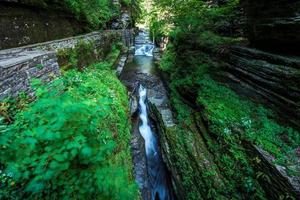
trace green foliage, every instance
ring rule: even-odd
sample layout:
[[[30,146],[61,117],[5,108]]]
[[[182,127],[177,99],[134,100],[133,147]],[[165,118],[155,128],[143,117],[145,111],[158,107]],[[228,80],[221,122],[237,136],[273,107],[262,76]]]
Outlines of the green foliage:
[[[107,22],[112,18],[113,14],[113,8],[112,8],[109,0],[64,0],[64,4],[66,4],[67,8],[71,10],[79,19],[83,17],[85,19],[95,28],[100,26],[104,26],[106,22]]]
[[[214,1],[194,0],[181,1],[171,0],[153,0],[154,4],[148,4],[152,9],[145,21],[150,26],[152,35],[157,38],[164,36],[169,38],[169,44],[160,62],[160,69],[168,79],[171,93],[171,101],[175,111],[178,124],[174,130],[168,130],[165,139],[168,144],[171,162],[182,180],[183,187],[187,188],[185,196],[188,199],[206,198],[217,199],[266,199],[266,196],[257,179],[271,180],[269,176],[255,170],[255,164],[248,154],[242,142],[247,141],[260,147],[274,156],[276,163],[285,166],[291,174],[295,174],[296,158],[295,151],[300,145],[299,133],[291,128],[280,125],[275,121],[275,116],[268,110],[249,101],[243,100],[230,89],[218,83],[210,77],[214,77],[221,70],[222,62],[218,55],[226,51],[229,45],[241,42],[241,26],[236,24],[240,19],[239,0],[230,0],[220,5],[214,5]],[[205,187],[205,194],[200,190]]]
[[[8,98],[1,100],[0,105],[0,117],[2,117],[6,123],[10,124],[11,123],[12,123],[17,112],[24,109],[28,106],[28,102],[32,101],[31,100],[31,97],[30,97],[24,93],[21,92],[16,98]]]
[[[94,42],[89,42],[81,41],[73,48],[60,50],[58,53],[58,62],[61,67],[62,71],[67,71],[71,69],[76,69],[80,71],[83,71],[85,67],[96,63],[100,60],[106,57],[106,60],[97,64],[112,65],[113,65],[115,60],[117,59],[120,54],[121,50],[123,47],[121,43],[115,43],[112,45],[112,49],[110,49],[110,51],[107,56],[107,51],[106,53],[104,49],[99,49],[94,47]]]
[[[56,80],[47,86],[36,80],[32,81],[36,91],[37,100],[18,113],[13,124],[6,126],[0,126],[1,148],[1,156],[0,161],[5,167],[5,174],[9,174],[11,181],[2,183],[0,189],[1,198],[30,199],[137,199],[137,189],[131,173],[132,167],[129,144],[130,140],[130,124],[128,118],[128,102],[126,90],[119,81],[111,69],[112,59],[117,57],[115,52],[106,63],[101,63],[90,67],[82,72],[72,70],[67,72],[64,77]]]
[[[41,64],[38,64],[36,67],[37,69],[41,70],[45,67]]]
[[[235,142],[240,139],[245,139],[257,144],[270,153],[279,161],[287,167],[292,164],[290,158],[296,157],[292,151],[299,146],[300,142],[299,133],[291,128],[281,126],[270,118],[274,118],[273,114],[268,110],[249,101],[241,100],[234,92],[227,88],[218,84],[210,78],[206,77],[198,81],[201,88],[199,91],[197,102],[205,107],[204,113],[205,115],[211,123],[211,128],[213,132],[219,134],[219,136],[226,139],[226,141]],[[281,140],[285,137],[285,141]]]
[[[177,32],[190,33],[194,33],[198,34],[204,31],[211,31],[215,33],[223,33],[224,35],[225,30],[231,34],[232,34],[237,30],[231,30],[236,20],[239,10],[238,8],[239,0],[233,0],[227,1],[224,5],[220,6],[213,5],[211,1],[197,0],[190,0],[179,2],[175,0],[153,0],[151,12],[147,12],[149,16],[145,17],[146,24],[149,24],[151,29],[155,36],[165,35],[169,35],[173,31]]]
[[[78,42],[74,48],[67,49],[63,49],[58,51],[58,62],[61,67],[62,70],[67,71],[65,70],[75,69],[82,70],[87,66],[91,64],[96,62],[98,60],[97,58],[101,56],[101,52],[95,51],[94,50],[94,46],[93,42],[85,42],[82,40]]]
[[[76,18],[83,21],[87,21],[92,28],[104,28],[106,23],[112,18],[114,14],[117,9],[113,7],[110,0],[61,0],[63,1],[56,0],[52,1],[46,0],[24,0],[20,2],[22,3],[39,7],[46,8],[54,8],[64,10],[73,13]]]
[[[243,198],[248,199],[264,199],[264,193],[261,188],[256,179],[254,171],[243,148],[241,146],[239,142],[220,137],[216,139],[212,136],[212,133],[207,133],[200,122],[201,118],[196,117],[200,113],[197,113],[183,102],[174,87],[171,94],[172,96],[172,103],[177,113],[178,124],[174,130],[168,130],[167,139],[170,149],[170,153],[173,158],[172,162],[176,167],[183,178],[182,184],[186,189],[188,199],[199,199],[199,197],[217,199],[239,199]],[[195,127],[202,127],[201,132]],[[206,192],[201,191],[199,188],[203,188]]]
[[[168,45],[168,48],[164,53],[159,66],[162,71],[166,72],[171,73],[173,69],[172,69],[175,65],[176,55],[173,49],[173,47],[170,43],[170,45]]]

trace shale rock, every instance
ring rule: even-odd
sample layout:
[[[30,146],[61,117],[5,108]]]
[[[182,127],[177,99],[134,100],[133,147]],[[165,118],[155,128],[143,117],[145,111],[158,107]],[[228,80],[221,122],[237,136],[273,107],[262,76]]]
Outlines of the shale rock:
[[[243,0],[242,2],[247,18],[247,25],[248,29],[247,34],[250,41],[254,46],[259,47],[266,48],[272,50],[276,49],[281,51],[292,50],[300,50],[300,1],[292,0]]]
[[[229,55],[227,59],[228,65],[227,64],[224,70],[225,80],[231,80],[234,82],[229,82],[233,89],[234,89],[240,94],[246,95],[256,101],[264,103],[279,113],[282,118],[298,127],[300,126],[300,84],[299,86],[300,78],[300,57],[290,57],[274,54],[251,48],[236,46],[231,48]]]

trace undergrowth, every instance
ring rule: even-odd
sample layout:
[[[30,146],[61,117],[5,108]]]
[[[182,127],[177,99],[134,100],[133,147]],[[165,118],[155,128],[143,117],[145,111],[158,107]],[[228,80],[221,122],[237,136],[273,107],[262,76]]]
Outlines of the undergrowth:
[[[177,168],[186,181],[181,182],[188,190],[189,199],[195,199],[193,196],[202,192],[191,187],[198,184],[197,180],[201,180],[205,183],[203,187],[207,187],[210,194],[203,197],[215,198],[229,198],[238,199],[242,198],[251,199],[265,199],[266,197],[262,188],[259,184],[258,179],[263,179],[270,182],[270,177],[262,172],[258,171],[253,164],[253,162],[261,162],[249,156],[243,144],[246,141],[256,145],[267,152],[274,157],[274,164],[278,164],[287,168],[287,172],[292,176],[297,175],[296,149],[299,148],[300,140],[299,133],[290,127],[285,127],[275,122],[276,116],[269,110],[248,100],[243,100],[229,88],[217,82],[211,78],[218,65],[208,54],[196,51],[191,54],[178,54],[177,52],[183,52],[181,48],[179,51],[176,45],[170,44],[161,61],[160,68],[169,78],[172,104],[176,112],[176,117],[178,124],[175,130],[170,130],[167,140],[171,146],[171,157],[173,156],[173,163]],[[194,161],[188,155],[197,155],[191,150],[198,145],[207,148],[211,152],[211,156],[207,156],[206,162],[198,157],[198,161]],[[214,167],[207,168],[199,173],[194,171],[200,169],[195,167],[193,173],[189,172],[193,168],[191,163],[196,162],[202,162],[207,163],[209,160]],[[202,129],[197,137],[191,135],[190,131],[198,133],[200,129],[190,128],[195,126],[202,127],[205,125],[203,117],[208,125],[208,134]],[[218,175],[221,176],[223,184],[215,186]],[[185,168],[187,162],[190,164],[190,168]],[[193,145],[189,149],[189,144]],[[197,141],[195,144],[191,141]]]
[[[80,72],[76,70],[68,70],[63,77],[57,79],[50,84],[46,85],[37,80],[33,80],[33,86],[35,90],[36,100],[23,107],[16,114],[11,124],[5,125],[2,121],[0,128],[1,171],[0,194],[0,199],[137,199],[138,191],[132,173],[132,165],[129,145],[130,141],[130,123],[128,119],[128,99],[125,87],[118,80],[112,67],[120,52],[114,47],[112,53],[108,55],[105,61],[91,65]]]

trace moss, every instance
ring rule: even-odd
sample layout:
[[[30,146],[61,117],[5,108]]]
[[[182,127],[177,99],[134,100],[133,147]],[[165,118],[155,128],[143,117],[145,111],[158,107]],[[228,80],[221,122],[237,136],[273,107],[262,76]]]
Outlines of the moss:
[[[100,51],[94,51],[95,47],[93,42],[85,42],[81,40],[74,48],[59,50],[57,54],[58,58],[58,62],[61,67],[62,70],[65,71],[71,69],[77,69],[82,71],[85,67],[96,62],[100,60],[99,58],[102,56]]]
[[[291,154],[293,149],[296,149],[300,143],[299,133],[291,128],[282,126],[277,123],[273,120],[275,116],[270,110],[266,109],[262,106],[258,105],[246,100],[242,100],[231,90],[217,83],[208,77],[200,79],[199,82],[201,89],[199,90],[197,102],[204,107],[204,114],[210,122],[210,127],[213,132],[218,134],[218,137],[221,137],[229,141],[236,142],[243,139],[250,141],[260,146],[265,150],[272,154],[282,165],[290,165],[289,160],[287,156]],[[281,139],[285,137],[285,141]]]
[[[96,63],[101,60],[105,59],[105,62],[110,62],[113,60],[114,62],[121,52],[122,44],[118,43],[115,43],[112,47],[113,49],[109,48],[109,50],[106,50],[106,47],[100,48],[96,48],[94,42],[91,41],[87,42],[81,40],[74,48],[59,50],[57,54],[58,58],[58,62],[63,72],[72,69],[76,69],[80,71],[83,71],[85,67]],[[114,42],[116,41],[111,41]]]

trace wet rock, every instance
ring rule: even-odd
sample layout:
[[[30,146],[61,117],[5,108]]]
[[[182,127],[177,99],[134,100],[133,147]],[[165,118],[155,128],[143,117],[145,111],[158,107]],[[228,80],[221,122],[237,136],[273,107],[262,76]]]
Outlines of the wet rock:
[[[160,48],[155,48],[153,52],[153,54],[154,60],[159,61],[161,60],[162,53],[162,49]]]
[[[116,72],[117,76],[121,76],[119,75],[121,74],[124,67],[126,63],[127,57],[127,55],[122,55],[121,58],[120,58],[118,63]]]
[[[126,11],[122,11],[121,15],[116,19],[112,22],[111,27],[112,29],[119,30],[127,29],[131,27],[132,27],[131,21],[131,17],[129,13]],[[115,4],[118,5],[120,4]]]
[[[146,160],[145,143],[143,138],[142,137],[139,132],[139,121],[137,117],[133,117],[132,120],[133,127],[132,132],[132,137],[131,144],[132,154],[134,166],[134,173],[136,180],[136,181],[141,192],[142,198],[144,200],[150,200],[151,195],[148,188],[149,188],[147,169]]]
[[[135,46],[131,46],[128,51],[128,53],[134,55],[135,51]]]
[[[138,97],[137,99],[136,95],[129,94],[130,98],[130,110],[131,116],[135,115],[137,113],[138,109]]]
[[[192,189],[194,194],[200,199],[207,199],[206,178],[202,177],[202,173],[205,171],[216,170],[214,176],[210,176],[210,181],[214,182],[214,186],[219,187],[223,185],[223,178],[220,172],[215,168],[213,168],[216,164],[213,159],[213,155],[209,151],[205,143],[204,135],[208,133],[205,126],[198,129],[196,124],[192,123],[186,128],[186,132],[184,132],[184,136],[180,136],[183,132],[178,132],[179,130],[176,125],[168,126],[161,114],[167,114],[170,110],[161,110],[155,105],[151,103],[150,106],[150,116],[155,119],[155,123],[158,124],[158,131],[163,154],[163,158],[172,176],[172,181],[173,187],[178,199],[183,200],[188,199]],[[185,166],[194,174],[189,174],[184,167],[177,164],[179,163]],[[188,185],[184,181],[188,179],[189,181],[189,188],[185,187]],[[197,119],[198,123],[201,120]]]

